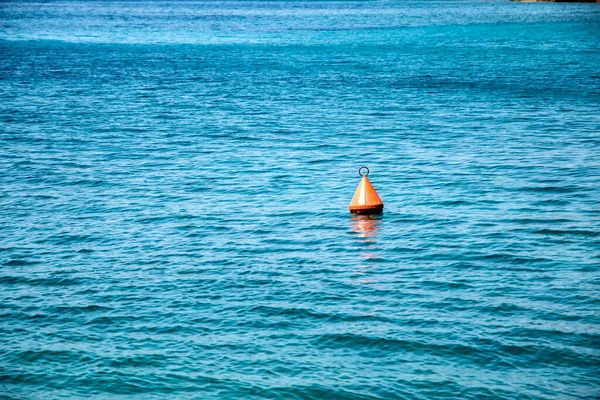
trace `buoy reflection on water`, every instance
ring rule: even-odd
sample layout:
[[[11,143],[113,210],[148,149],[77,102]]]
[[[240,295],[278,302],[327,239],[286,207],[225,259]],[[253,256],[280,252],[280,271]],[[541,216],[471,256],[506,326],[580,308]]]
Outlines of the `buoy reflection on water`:
[[[365,215],[351,214],[351,231],[359,237],[367,238],[376,236],[381,227],[382,221],[382,215]]]

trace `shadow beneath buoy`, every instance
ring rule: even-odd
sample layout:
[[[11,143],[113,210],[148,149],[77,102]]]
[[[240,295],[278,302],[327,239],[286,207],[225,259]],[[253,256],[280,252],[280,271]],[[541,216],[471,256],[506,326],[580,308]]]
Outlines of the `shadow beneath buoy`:
[[[381,227],[382,223],[383,216],[381,214],[371,215],[365,215],[351,214],[351,229],[354,234],[359,237],[364,238],[368,238],[376,236]]]

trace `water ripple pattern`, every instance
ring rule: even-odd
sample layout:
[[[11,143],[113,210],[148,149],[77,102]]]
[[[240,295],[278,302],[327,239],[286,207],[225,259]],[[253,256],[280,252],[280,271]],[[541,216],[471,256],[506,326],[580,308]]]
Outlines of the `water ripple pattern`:
[[[491,0],[437,1],[60,1],[36,2],[7,0],[0,4],[0,399],[122,398],[157,399],[591,399],[600,397],[600,4],[525,4]],[[359,180],[357,168],[364,164],[371,168],[371,180],[387,207],[381,217],[351,217],[346,209]]]

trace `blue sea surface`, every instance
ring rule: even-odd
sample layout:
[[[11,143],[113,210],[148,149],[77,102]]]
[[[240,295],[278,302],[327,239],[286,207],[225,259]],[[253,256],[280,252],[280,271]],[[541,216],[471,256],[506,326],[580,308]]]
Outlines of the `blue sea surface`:
[[[490,0],[404,1],[5,1],[0,4],[0,399],[600,399],[600,4],[519,3]],[[370,179],[386,206],[381,217],[352,217],[347,207],[360,179],[356,171],[362,164],[371,168]]]

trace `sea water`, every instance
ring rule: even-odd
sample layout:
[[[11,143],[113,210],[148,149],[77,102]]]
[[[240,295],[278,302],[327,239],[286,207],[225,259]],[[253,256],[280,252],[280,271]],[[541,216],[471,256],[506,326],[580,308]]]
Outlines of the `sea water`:
[[[600,4],[526,4],[500,1],[66,1],[2,1],[0,13],[0,398],[199,399],[590,399],[600,397]],[[353,218],[346,209],[360,178],[356,172],[362,164],[370,167],[370,179],[386,206],[383,216]]]

